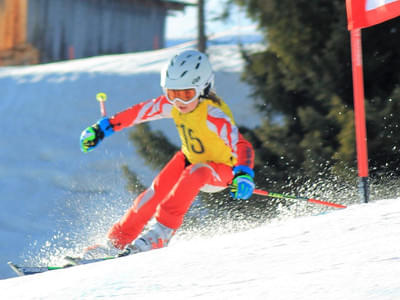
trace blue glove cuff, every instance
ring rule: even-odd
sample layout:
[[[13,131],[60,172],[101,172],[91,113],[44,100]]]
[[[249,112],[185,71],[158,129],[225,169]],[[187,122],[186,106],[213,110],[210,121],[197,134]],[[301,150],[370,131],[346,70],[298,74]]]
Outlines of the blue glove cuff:
[[[238,165],[233,168],[233,172],[235,176],[236,175],[240,173],[243,173],[248,175],[254,178],[254,172],[250,167],[243,165]]]
[[[109,118],[105,117],[100,120],[99,120],[97,124],[98,124],[100,128],[103,132],[105,137],[107,137],[111,135],[115,132],[111,124],[110,123]]]

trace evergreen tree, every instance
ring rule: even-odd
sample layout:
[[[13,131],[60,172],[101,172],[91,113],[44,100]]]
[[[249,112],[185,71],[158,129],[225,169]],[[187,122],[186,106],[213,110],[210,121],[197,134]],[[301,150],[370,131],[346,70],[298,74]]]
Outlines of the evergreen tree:
[[[349,174],[348,169],[356,169],[356,161],[353,113],[353,99],[349,35],[346,18],[345,1],[337,0],[292,1],[288,0],[240,0],[236,2],[246,7],[249,14],[259,23],[259,27],[263,30],[268,47],[265,51],[245,56],[247,62],[244,78],[252,86],[259,109],[265,114],[266,118],[262,126],[254,131],[252,141],[257,147],[257,170],[276,182],[282,183],[290,177],[303,178],[316,178],[323,170],[331,170],[344,178]],[[399,101],[400,63],[400,22],[400,18],[363,30],[365,86],[370,163],[372,174],[386,166],[388,161],[396,162],[389,169],[399,175],[398,165],[399,157],[398,142],[400,121],[396,112]]]

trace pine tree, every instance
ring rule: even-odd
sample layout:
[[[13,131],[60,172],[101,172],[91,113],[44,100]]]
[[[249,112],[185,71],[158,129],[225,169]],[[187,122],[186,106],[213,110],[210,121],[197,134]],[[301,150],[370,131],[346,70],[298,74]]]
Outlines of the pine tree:
[[[339,0],[292,1],[288,0],[242,0],[236,2],[247,7],[248,12],[259,24],[265,35],[265,39],[268,46],[265,51],[245,56],[247,62],[244,78],[252,86],[259,109],[266,115],[265,123],[254,131],[253,141],[257,146],[257,169],[272,181],[283,183],[289,177],[304,178],[317,178],[320,173],[330,170],[345,178],[349,171],[356,168],[356,158],[354,136],[352,83],[349,36],[346,21],[345,1]],[[366,103],[367,111],[369,148],[372,171],[385,167],[388,160],[398,162],[398,140],[400,123],[395,110],[399,102],[400,62],[400,20],[399,18],[363,31]],[[393,165],[390,170],[400,176],[398,168]]]

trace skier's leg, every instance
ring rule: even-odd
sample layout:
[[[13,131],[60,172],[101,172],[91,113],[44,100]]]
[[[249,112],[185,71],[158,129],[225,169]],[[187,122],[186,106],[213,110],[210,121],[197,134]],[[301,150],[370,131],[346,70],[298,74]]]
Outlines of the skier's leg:
[[[194,199],[204,185],[209,185],[227,187],[230,183],[233,177],[232,168],[229,166],[224,164],[209,162],[211,163],[201,163],[189,166],[184,170],[171,191],[161,203],[157,210],[156,217],[157,221],[169,228],[176,230],[181,226],[184,216],[188,210]]]
[[[140,234],[144,227],[154,214],[158,205],[168,194],[180,176],[185,167],[185,158],[182,152],[178,152],[164,168],[154,180],[151,186],[137,197],[134,201],[132,206],[119,221],[113,225],[108,234],[109,239],[111,240],[115,247],[122,249],[136,238]]]
[[[174,233],[181,226],[185,214],[201,188],[206,184],[216,186],[226,187],[231,182],[233,175],[232,168],[224,164],[210,163],[200,163],[188,167],[184,170],[174,186],[158,208],[156,216],[157,222],[145,233],[140,236],[133,244],[128,246],[126,250],[126,254],[135,253],[163,247],[167,246]]]

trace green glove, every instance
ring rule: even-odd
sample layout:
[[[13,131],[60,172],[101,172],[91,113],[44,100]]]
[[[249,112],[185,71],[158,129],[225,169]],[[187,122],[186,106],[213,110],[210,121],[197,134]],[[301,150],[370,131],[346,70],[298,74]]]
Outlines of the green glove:
[[[87,128],[81,133],[80,140],[80,147],[82,152],[86,153],[92,151],[100,142],[105,137],[112,135],[114,132],[113,128],[108,118],[104,117],[99,121],[95,124]]]
[[[89,127],[84,130],[81,135],[80,139],[80,143],[81,151],[85,153],[92,151],[99,143],[104,137],[104,133],[101,130],[97,124],[94,125]]]

